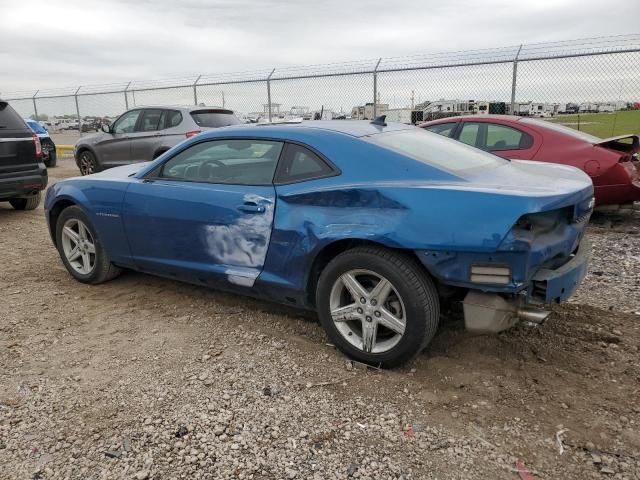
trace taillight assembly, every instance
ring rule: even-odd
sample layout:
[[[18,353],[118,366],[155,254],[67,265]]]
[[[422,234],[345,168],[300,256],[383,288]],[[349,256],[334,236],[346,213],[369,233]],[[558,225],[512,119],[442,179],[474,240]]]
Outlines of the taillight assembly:
[[[185,136],[187,137],[185,138],[190,138],[202,132],[200,131],[188,131],[190,132],[186,132]]]
[[[36,153],[37,158],[38,157],[42,157],[43,153],[41,143],[39,137],[34,133],[32,136],[34,141]]]

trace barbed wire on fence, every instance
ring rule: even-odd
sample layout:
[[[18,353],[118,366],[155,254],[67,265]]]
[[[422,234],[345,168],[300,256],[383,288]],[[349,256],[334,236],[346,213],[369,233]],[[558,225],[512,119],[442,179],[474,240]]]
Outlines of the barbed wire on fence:
[[[420,109],[428,114],[485,113],[542,114],[567,113],[569,103],[572,108],[621,110],[640,101],[640,35],[634,34],[461,51],[442,52],[301,66],[291,66],[243,72],[187,75],[153,80],[141,80],[59,88],[44,88],[31,92],[11,92],[1,94],[25,117],[64,116],[77,118],[79,130],[84,117],[114,117],[130,108],[149,105],[199,104],[229,108],[251,120],[296,115],[306,118],[366,118],[385,112]],[[412,122],[420,115],[411,115]]]

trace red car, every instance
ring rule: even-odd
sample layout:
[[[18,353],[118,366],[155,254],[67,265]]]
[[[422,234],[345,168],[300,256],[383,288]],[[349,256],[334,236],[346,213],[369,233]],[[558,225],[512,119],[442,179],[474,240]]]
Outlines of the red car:
[[[570,165],[581,169],[591,177],[594,185],[596,205],[627,203],[640,200],[640,163],[637,158],[640,147],[638,135],[625,135],[606,139],[602,139],[556,123],[529,117],[520,117],[504,115],[472,115],[466,116],[443,118],[418,125],[428,130],[460,141],[467,144],[509,159],[525,159]]]

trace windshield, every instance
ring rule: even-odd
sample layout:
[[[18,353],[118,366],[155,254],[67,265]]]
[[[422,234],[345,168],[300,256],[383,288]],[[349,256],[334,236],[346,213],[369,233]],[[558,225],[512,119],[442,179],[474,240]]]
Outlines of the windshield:
[[[241,124],[240,120],[235,116],[231,110],[199,110],[197,111],[192,111],[191,115],[196,124],[201,127],[206,127],[213,128]]]
[[[31,129],[31,130],[37,134],[46,134],[47,132],[40,124],[36,122],[31,120],[27,120],[26,122]]]
[[[522,122],[536,125],[569,135],[576,138],[592,143],[599,143],[602,139],[600,138],[567,126],[550,121],[541,120],[529,118],[522,118]],[[575,125],[578,125],[577,121]]]
[[[373,135],[369,137],[370,141],[380,146],[397,152],[429,165],[439,167],[452,172],[457,172],[480,167],[497,167],[509,162],[497,156],[440,135],[420,129],[404,130]]]

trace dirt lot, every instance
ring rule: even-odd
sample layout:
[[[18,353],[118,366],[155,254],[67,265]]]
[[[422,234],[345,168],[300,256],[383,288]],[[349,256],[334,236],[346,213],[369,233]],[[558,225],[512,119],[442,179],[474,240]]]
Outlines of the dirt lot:
[[[369,479],[518,479],[514,463],[520,458],[538,479],[640,478],[640,223],[637,214],[597,216],[589,230],[596,249],[589,276],[573,302],[558,308],[542,328],[522,326],[494,337],[470,335],[463,330],[460,315],[448,315],[431,347],[412,364],[395,372],[356,369],[329,345],[316,319],[274,305],[130,272],[103,286],[86,286],[73,281],[64,269],[48,237],[41,209],[24,214],[0,205],[0,289],[3,301],[0,311],[0,479],[197,479],[201,478],[306,479],[352,478]],[[50,171],[51,182],[78,173],[69,159]]]

